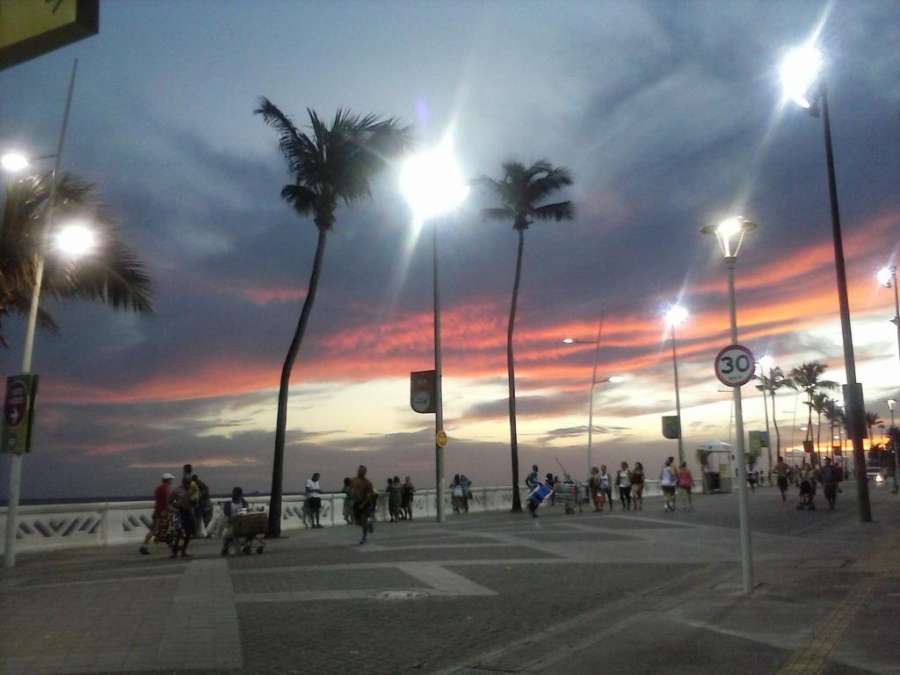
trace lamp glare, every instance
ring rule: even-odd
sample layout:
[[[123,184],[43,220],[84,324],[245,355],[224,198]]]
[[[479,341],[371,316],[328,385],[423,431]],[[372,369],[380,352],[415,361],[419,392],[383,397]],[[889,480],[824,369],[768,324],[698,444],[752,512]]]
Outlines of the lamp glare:
[[[810,92],[818,77],[822,67],[823,61],[821,52],[813,46],[803,46],[792,50],[786,55],[781,67],[781,80],[785,95],[802,108],[811,108]]]

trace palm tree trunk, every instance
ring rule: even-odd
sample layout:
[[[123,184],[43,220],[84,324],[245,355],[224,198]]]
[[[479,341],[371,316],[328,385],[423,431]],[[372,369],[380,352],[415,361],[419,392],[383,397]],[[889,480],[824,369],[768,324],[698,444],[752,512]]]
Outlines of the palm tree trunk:
[[[268,537],[279,537],[281,533],[281,516],[283,481],[283,465],[286,431],[288,398],[291,372],[305,332],[315,298],[323,261],[326,241],[327,230],[319,228],[318,240],[309,285],[297,326],[283,365],[280,382],[275,435],[275,442],[268,522]]]
[[[521,512],[522,509],[518,483],[519,469],[516,421],[515,377],[513,343],[517,300],[520,283],[524,241],[524,229],[518,229],[518,242],[516,268],[507,335],[507,353],[509,400],[509,414],[511,449],[512,496],[512,512]]]
[[[781,453],[780,449],[781,445],[780,431],[777,422],[777,414],[776,407],[775,390],[773,389],[770,391],[772,403],[772,422],[775,430],[777,446],[776,457],[780,457]]]
[[[817,426],[816,443],[817,451],[821,456],[821,423],[822,413],[817,411]],[[826,454],[827,457],[827,451]]]

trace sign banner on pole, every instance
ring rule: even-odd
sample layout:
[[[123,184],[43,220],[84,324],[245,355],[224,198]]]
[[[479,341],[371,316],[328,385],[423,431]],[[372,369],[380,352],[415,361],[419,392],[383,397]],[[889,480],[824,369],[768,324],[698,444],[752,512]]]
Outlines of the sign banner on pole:
[[[664,438],[669,439],[677,439],[681,437],[681,430],[679,417],[676,415],[672,416],[662,416],[662,433]]]
[[[97,33],[99,28],[99,0],[0,0],[0,70],[36,57]]]
[[[764,431],[749,431],[749,448],[751,452],[759,453],[763,447],[769,448],[768,439],[768,433]]]
[[[436,374],[435,370],[428,370],[424,371],[414,371],[410,373],[411,392],[410,397],[410,405],[415,412],[423,414],[432,413],[436,413]]]
[[[30,452],[30,439],[34,416],[34,406],[38,384],[38,376],[31,374],[22,374],[8,377],[4,409],[2,445],[4,451],[19,454]]]

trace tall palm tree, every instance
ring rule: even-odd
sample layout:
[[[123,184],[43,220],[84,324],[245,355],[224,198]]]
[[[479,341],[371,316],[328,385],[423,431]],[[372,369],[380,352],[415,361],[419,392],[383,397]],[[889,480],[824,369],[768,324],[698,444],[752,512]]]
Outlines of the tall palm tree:
[[[820,379],[827,369],[826,365],[818,361],[804,362],[790,371],[790,376],[795,388],[807,394],[808,420],[805,440],[812,443],[812,415],[813,409],[812,400],[816,392],[820,390],[835,390],[838,386],[837,382]]]
[[[498,179],[483,177],[477,181],[494,193],[501,203],[498,207],[483,209],[483,215],[488,218],[512,222],[518,241],[515,274],[507,334],[507,353],[513,501],[512,512],[521,512],[521,501],[518,486],[519,473],[516,422],[515,377],[513,342],[518,295],[520,284],[525,232],[535,220],[554,221],[571,220],[574,216],[574,208],[571,201],[543,203],[549,196],[573,182],[568,169],[552,166],[547,160],[540,160],[527,167],[520,162],[508,161],[502,165],[502,177]]]
[[[776,456],[781,456],[780,449],[781,445],[780,430],[777,423],[776,392],[780,389],[787,387],[792,387],[792,383],[790,379],[785,377],[781,368],[776,366],[770,369],[768,376],[761,373],[757,375],[757,379],[761,381],[757,388],[768,393],[771,399],[772,411],[772,422],[775,430],[777,443]]]
[[[866,411],[865,415],[866,425],[867,426],[870,448],[874,446],[875,442],[872,431],[874,427],[883,423],[883,421],[877,413],[869,411]]]
[[[281,502],[283,482],[283,465],[290,377],[304,335],[315,298],[323,263],[327,235],[335,224],[335,212],[339,203],[350,204],[370,196],[371,180],[387,165],[387,160],[409,146],[411,142],[410,130],[393,118],[382,119],[372,115],[361,116],[339,108],[329,126],[311,109],[307,109],[311,133],[301,132],[289,117],[265,97],[255,113],[261,115],[266,124],[278,132],[280,149],[288,165],[292,181],[282,187],[281,196],[301,216],[311,216],[319,234],[309,284],[297,325],[283,364],[279,389],[268,528],[269,536],[281,536]]]
[[[55,224],[77,219],[88,220],[97,236],[98,250],[73,264],[49,250],[46,254],[41,293],[60,299],[79,299],[103,302],[113,308],[145,313],[152,313],[152,283],[137,255],[123,241],[118,222],[104,207],[94,185],[66,172],[59,177],[53,216]],[[36,277],[36,269],[40,246],[45,236],[51,177],[47,174],[24,177],[9,183],[0,228],[0,321],[11,315],[28,315]],[[58,327],[49,311],[41,309],[38,316],[40,328],[57,333]],[[6,345],[0,322],[0,344]]]

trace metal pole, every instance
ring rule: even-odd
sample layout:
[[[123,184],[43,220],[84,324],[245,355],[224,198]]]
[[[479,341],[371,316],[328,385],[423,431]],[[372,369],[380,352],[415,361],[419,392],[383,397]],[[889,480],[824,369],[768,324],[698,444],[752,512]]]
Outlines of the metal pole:
[[[682,425],[680,401],[679,380],[677,363],[676,342],[676,335],[674,323],[671,327],[672,354],[673,364],[676,404],[676,414],[678,421],[678,448],[679,466],[684,460],[684,456],[682,434]]]
[[[826,151],[827,172],[835,256],[835,262],[843,342],[845,367],[848,391],[855,392],[857,384],[849,304],[836,182],[829,111],[826,88],[823,83],[821,87],[821,103]],[[866,471],[866,463],[863,445],[863,422],[862,417],[863,401],[847,400],[847,421],[848,433],[852,435],[852,440],[856,478],[859,516],[861,522],[871,522],[872,518]]]
[[[900,480],[900,452],[898,446],[898,440],[900,440],[900,434],[896,434],[895,419],[895,403],[889,400],[889,406],[891,414],[891,430],[889,435],[892,445],[895,467],[892,491],[895,495],[898,491],[898,480]]]
[[[589,415],[588,434],[587,457],[587,475],[590,476],[592,467],[592,432],[593,428],[594,392],[597,383],[596,379],[598,366],[600,347],[600,342],[602,334],[603,320],[602,316],[598,326],[597,337],[595,343],[595,351],[593,367],[591,387],[589,399]]]
[[[736,474],[737,473],[740,532],[742,575],[743,589],[744,593],[750,593],[753,588],[753,574],[751,540],[749,521],[748,489],[746,471],[747,467],[745,453],[741,390],[739,386],[733,387],[734,397]],[[734,279],[736,258],[730,256],[726,261],[728,276],[731,334],[732,343],[737,344],[738,339],[737,326],[735,284]]]
[[[768,413],[768,403],[765,389],[762,390],[764,409],[764,414],[767,438],[767,448],[768,470],[768,480],[771,484],[772,470],[773,469],[772,462],[771,437],[770,431],[770,427]],[[771,370],[770,372],[770,379],[771,377]]]
[[[75,58],[71,73],[53,171],[49,190],[46,223],[42,235],[39,239],[36,257],[34,284],[27,325],[21,370],[23,374],[31,373],[34,338],[44,271],[44,247],[53,225],[54,212],[58,180],[61,169],[64,143],[67,130],[78,62]],[[23,458],[21,454],[16,453],[11,455],[9,496],[6,521],[4,566],[8,568],[14,567],[16,558],[17,513],[20,500],[20,496]]]
[[[441,331],[440,296],[439,291],[438,254],[438,222],[434,218],[433,227],[433,290],[434,312],[434,351],[436,402],[435,432],[436,482],[436,519],[439,524],[444,521],[444,450],[437,441],[437,434],[443,430]]]

